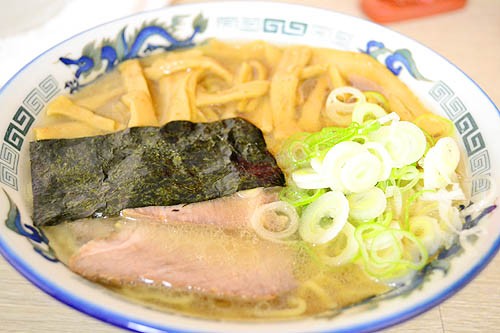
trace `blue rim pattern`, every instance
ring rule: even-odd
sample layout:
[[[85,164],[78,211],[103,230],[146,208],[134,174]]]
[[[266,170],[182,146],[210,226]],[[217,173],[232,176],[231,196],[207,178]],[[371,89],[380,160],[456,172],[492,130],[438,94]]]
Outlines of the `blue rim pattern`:
[[[118,313],[92,303],[65,290],[56,284],[39,276],[35,270],[9,247],[1,236],[0,239],[0,254],[20,273],[38,288],[65,304],[91,316],[113,325],[133,331],[142,332],[175,332],[184,333],[189,331],[177,329],[167,326],[158,325],[146,322],[140,319]],[[416,305],[408,310],[395,313],[379,319],[341,329],[336,329],[335,332],[370,332],[382,329],[402,322],[417,316],[449,298],[461,289],[486,267],[500,249],[500,234],[487,253],[457,281],[433,297]],[[387,28],[361,18],[354,17],[324,9],[305,6],[297,4],[287,4],[287,6],[293,6],[306,9],[314,9],[327,14],[332,13],[368,24],[408,39],[430,51],[452,66],[477,87],[491,104],[500,116],[500,111],[480,86],[459,68],[444,57],[421,43],[399,33]],[[137,16],[142,14],[134,14],[93,27],[77,34],[46,50],[24,66],[0,88],[0,94],[30,65],[46,53],[60,45],[76,37],[96,28],[131,17]],[[177,7],[192,7],[193,5],[185,4]],[[334,332],[329,330],[316,332]]]

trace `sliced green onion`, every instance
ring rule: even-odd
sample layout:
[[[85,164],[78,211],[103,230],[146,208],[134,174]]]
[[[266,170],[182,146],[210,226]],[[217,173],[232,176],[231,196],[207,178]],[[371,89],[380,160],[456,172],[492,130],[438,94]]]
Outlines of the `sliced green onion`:
[[[343,193],[339,191],[331,191],[323,194],[316,200],[307,206],[304,210],[300,219],[299,233],[302,239],[310,243],[319,244],[325,243],[335,238],[345,225],[347,221],[349,209],[349,204]]]
[[[345,86],[334,89],[328,96],[326,102],[326,111],[327,115],[333,119],[336,118],[338,113],[343,114],[348,114],[352,112],[355,106],[366,102],[366,97],[360,90],[353,87]]]
[[[327,127],[316,133],[299,133],[294,135],[285,141],[282,148],[277,156],[277,160],[281,168],[285,171],[293,171],[299,168],[308,167],[314,165],[309,165],[313,159],[317,159],[321,161],[330,149],[339,143],[348,141],[357,140],[365,141],[368,134],[375,131],[381,127],[380,123],[376,121],[370,121],[362,126],[356,123],[351,123],[347,128],[337,127]]]
[[[323,165],[323,163],[321,159],[319,158],[313,158],[310,160],[310,164],[312,168],[312,169],[319,173],[321,173]]]
[[[364,91],[363,94],[365,95],[366,99],[367,102],[376,104],[382,107],[385,111],[389,111],[390,110],[389,103],[386,97],[382,94],[378,92],[374,91]]]
[[[381,143],[389,153],[392,159],[394,168],[400,168],[418,161],[423,155],[427,146],[427,142],[424,134],[421,129],[411,122],[405,121],[399,121],[387,126],[382,126],[376,131],[369,134],[369,140]]]
[[[331,181],[330,186],[333,190],[344,191],[346,190],[341,181],[340,176],[342,169],[344,168],[347,161],[360,153],[364,152],[365,150],[362,145],[356,142],[349,141],[345,141],[337,144],[330,149],[323,160],[322,167],[322,173]]]
[[[367,273],[377,278],[388,279],[398,277],[403,274],[407,274],[409,270],[418,270],[424,267],[428,260],[428,252],[419,239],[409,232],[400,229],[386,228],[380,225],[373,223],[366,223],[357,227],[355,231],[355,237],[360,247],[360,251],[364,266]],[[411,252],[406,251],[406,247],[410,247]],[[386,244],[382,247],[373,244]]]
[[[377,181],[385,181],[390,177],[393,166],[392,158],[391,157],[383,145],[379,143],[375,142],[368,142],[363,145],[368,151],[379,159],[382,167],[380,174]]]
[[[380,278],[387,275],[390,275],[395,269],[392,264],[379,265],[371,260],[371,250],[368,249],[366,240],[365,239],[367,236],[375,234],[386,229],[384,227],[375,223],[366,223],[357,227],[355,231],[355,238],[358,243],[363,264],[365,271],[369,274],[375,277]]]
[[[380,106],[376,104],[370,103],[361,103],[356,105],[353,110],[352,115],[352,121],[360,124],[364,124],[367,121],[376,119],[387,115],[386,111]]]
[[[403,197],[400,188],[397,186],[392,185],[387,187],[385,192],[387,198],[391,198],[391,200],[389,201],[394,213],[395,217],[399,218],[402,213],[403,207]]]
[[[428,253],[426,249],[416,236],[409,232],[398,229],[387,229],[377,233],[374,237],[374,239],[381,238],[386,239],[390,237],[393,242],[390,247],[385,248],[381,251],[377,250],[373,250],[369,252],[371,263],[377,265],[402,265],[413,270],[419,270],[428,262]],[[403,247],[411,247],[411,252],[409,252]],[[413,255],[414,251],[417,255]],[[418,258],[418,261],[413,259]]]
[[[369,238],[365,240],[367,244],[367,248],[369,249],[369,255],[372,262],[377,265],[383,265],[392,264],[400,261],[403,257],[403,247],[401,241],[401,237],[397,237],[393,229],[385,229],[375,233]]]
[[[422,173],[416,166],[412,165],[408,165],[398,169],[393,169],[391,176],[396,182],[397,186],[399,187],[401,192],[403,193],[413,188],[419,182],[422,177]]]
[[[306,166],[311,153],[308,145],[304,143],[304,139],[310,134],[306,133],[299,133],[294,135],[285,141],[282,148],[277,156],[277,160],[281,168],[288,170],[292,170],[298,167]]]
[[[419,176],[409,181],[404,184],[401,182],[397,183],[400,187],[400,191],[403,193],[408,191],[414,188],[419,182],[421,178],[420,176]]]
[[[446,137],[441,139],[434,145],[433,138],[412,122],[401,121],[398,114],[389,112],[387,99],[381,94],[373,92],[362,93],[353,87],[342,87],[331,92],[327,100],[327,114],[331,117],[351,115],[353,121],[347,128],[327,127],[316,133],[302,133],[287,141],[278,157],[278,163],[283,166],[290,183],[280,194],[280,198],[296,208],[301,214],[298,231],[303,242],[311,245],[311,250],[322,264],[339,265],[354,261],[358,253],[365,270],[369,275],[384,281],[394,281],[407,278],[428,263],[429,254],[434,255],[442,246],[449,246],[451,237],[457,237],[461,226],[458,211],[451,202],[463,199],[463,192],[456,188],[457,180],[456,170],[460,157],[457,144],[453,139]],[[425,124],[430,122],[422,117]]]
[[[404,242],[406,247],[413,246],[415,251],[419,255],[415,256],[420,260],[416,261],[409,259],[405,259],[409,261],[408,262],[408,267],[414,270],[419,270],[423,268],[427,264],[429,257],[428,253],[425,247],[422,243],[413,233],[403,230],[396,229],[395,233],[400,236],[404,237]]]
[[[358,193],[354,193],[347,196],[349,203],[349,218],[358,221],[366,221],[374,219],[379,217],[385,210],[387,203],[386,197],[384,192],[380,189],[376,187],[373,187],[367,191]]]
[[[388,226],[391,224],[393,217],[393,215],[391,211],[390,210],[386,210],[383,214],[379,215],[376,220],[375,223],[379,224],[383,226]]]
[[[398,180],[412,180],[420,175],[420,171],[413,165],[407,165],[401,168],[394,169],[392,174],[391,177]]]
[[[345,128],[335,127],[329,127],[323,128],[320,132],[314,133],[308,136],[304,140],[304,144],[308,146],[310,151],[309,158],[319,157],[322,158],[330,148],[339,143],[344,141],[351,140],[354,136],[358,134],[359,129],[359,125],[353,122],[349,127]]]
[[[387,124],[385,123],[390,123],[400,121],[400,118],[398,114],[394,112],[392,112],[388,114],[377,119],[377,122],[383,125]]]
[[[331,241],[325,244],[317,246],[317,251],[319,256],[325,264],[332,266],[339,266],[351,262],[355,258],[359,251],[359,245],[354,236],[355,228],[350,223],[346,223],[344,227],[338,235]]]
[[[326,155],[322,163],[322,175],[330,181],[330,186],[333,190],[337,190],[345,192],[362,192],[367,190],[374,186],[380,178],[382,173],[382,167],[380,159],[376,156],[372,154],[362,145],[356,142],[346,141],[338,144],[331,148]]]
[[[382,171],[382,166],[380,160],[375,156],[366,150],[365,152],[356,155],[349,159],[341,169],[340,174],[340,179],[343,186],[347,191],[354,193],[360,193],[368,190],[376,185]]]
[[[365,136],[372,132],[376,131],[377,130],[381,127],[381,122],[380,124],[379,120],[375,120],[377,121],[368,121],[358,128],[357,133],[358,136]],[[356,124],[358,123],[354,123],[352,124]]]
[[[435,146],[429,149],[424,159],[423,167],[424,169],[424,187],[429,189],[434,188],[438,189],[445,187],[453,182],[453,177],[460,160],[460,154],[459,149],[456,143],[452,138],[445,137],[440,139],[439,139]]]
[[[440,229],[438,220],[432,217],[424,215],[417,216],[412,216],[409,220],[409,231],[415,235],[422,243],[425,248],[426,248],[429,255],[433,255],[443,244],[442,233]]]
[[[291,205],[283,201],[276,201],[261,206],[256,209],[251,219],[251,224],[256,233],[263,238],[268,240],[275,241],[286,239],[295,233],[299,226],[299,217],[294,207]]]
[[[321,174],[317,172],[312,168],[302,168],[292,172],[292,179],[295,184],[300,188],[305,189],[320,189],[329,187],[329,180]]]
[[[467,201],[466,197],[459,183],[452,183],[450,186],[444,189],[440,189],[436,191],[430,191],[422,195],[421,200],[428,201],[444,202],[448,202],[451,204],[452,201]],[[462,211],[462,215],[463,214],[468,212],[469,207],[468,207]],[[477,202],[473,203],[477,205]]]
[[[365,233],[365,238],[366,246],[369,250],[378,251],[384,250],[389,248],[395,244],[394,242],[400,240],[401,237],[395,239],[393,233],[381,233],[384,231],[395,229],[400,229],[397,223],[392,222],[387,225],[379,225],[379,229],[370,233]],[[400,252],[396,252],[401,254],[401,248],[396,248]],[[387,254],[384,255],[387,256]]]
[[[300,207],[309,204],[314,201],[325,192],[325,189],[315,189],[311,190],[303,189],[293,186],[288,185],[281,190],[279,196],[280,200],[287,202],[292,205],[296,207]]]

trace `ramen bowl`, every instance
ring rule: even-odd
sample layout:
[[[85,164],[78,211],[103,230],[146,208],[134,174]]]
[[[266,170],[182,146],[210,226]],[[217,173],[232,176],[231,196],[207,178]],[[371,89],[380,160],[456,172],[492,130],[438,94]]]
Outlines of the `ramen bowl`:
[[[261,2],[230,2],[178,6],[139,14],[111,22],[83,32],[53,47],[25,66],[0,91],[1,118],[0,169],[0,251],[10,264],[35,285],[53,297],[89,315],[120,327],[141,332],[256,332],[261,331],[298,332],[352,332],[373,331],[407,320],[439,304],[462,288],[488,264],[500,247],[500,224],[494,222],[500,213],[495,209],[496,189],[500,181],[497,171],[500,164],[500,151],[492,149],[500,122],[498,109],[479,87],[461,71],[435,52],[406,37],[373,23],[334,12],[297,5]],[[56,258],[45,235],[32,224],[32,214],[29,142],[34,139],[33,128],[39,123],[46,105],[58,95],[73,93],[105,73],[107,68],[114,67],[125,57],[143,57],[153,52],[195,45],[211,38],[229,41],[261,40],[280,45],[299,44],[367,53],[383,64],[412,90],[430,110],[450,120],[456,130],[464,167],[471,180],[467,190],[472,202],[485,203],[481,215],[465,216],[464,241],[458,242],[428,265],[412,280],[412,284],[329,315],[300,319],[252,323],[247,321],[207,320],[153,310],[126,300],[106,289],[74,274]],[[153,24],[163,29],[150,29]]]

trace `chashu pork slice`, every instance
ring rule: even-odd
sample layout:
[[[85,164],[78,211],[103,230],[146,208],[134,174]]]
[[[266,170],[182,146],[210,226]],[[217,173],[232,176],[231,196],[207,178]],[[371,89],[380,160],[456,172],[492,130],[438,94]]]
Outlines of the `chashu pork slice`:
[[[229,233],[223,228],[177,224],[173,225],[142,221],[128,221],[119,225],[116,231],[107,237],[90,241],[81,247],[69,260],[70,269],[88,279],[105,284],[117,285],[146,284],[183,290],[190,290],[215,296],[234,297],[251,300],[270,299],[295,289],[297,285],[293,272],[295,251],[288,246],[258,239],[247,232],[235,232]]]
[[[259,206],[272,202],[277,201],[280,187],[276,187],[266,188],[260,187],[254,189],[238,192],[232,195],[202,202],[169,206],[151,206],[138,208],[126,209],[121,212],[121,215],[127,218],[140,219],[146,219],[163,223],[185,223],[203,225],[214,225],[229,229],[244,228],[249,228],[252,215]]]

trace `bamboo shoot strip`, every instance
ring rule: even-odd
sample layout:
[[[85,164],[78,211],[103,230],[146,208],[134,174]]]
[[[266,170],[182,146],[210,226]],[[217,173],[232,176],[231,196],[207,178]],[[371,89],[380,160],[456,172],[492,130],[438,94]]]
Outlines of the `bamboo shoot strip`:
[[[106,135],[82,138],[35,141],[30,146],[34,207],[34,221],[37,226],[51,225],[87,217],[116,216],[125,208],[198,202],[229,195],[238,191],[252,188],[284,185],[284,177],[274,158],[267,150],[261,130],[239,117],[210,123],[194,123],[187,121],[173,121],[162,127],[137,127]]]

